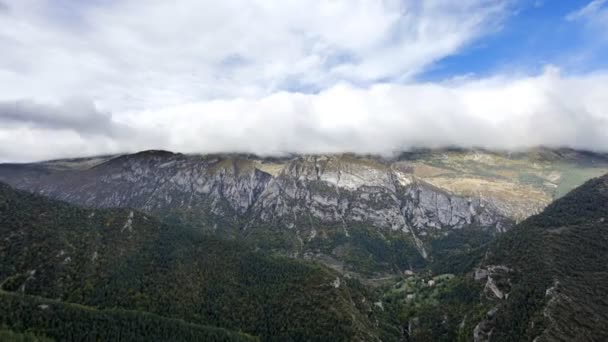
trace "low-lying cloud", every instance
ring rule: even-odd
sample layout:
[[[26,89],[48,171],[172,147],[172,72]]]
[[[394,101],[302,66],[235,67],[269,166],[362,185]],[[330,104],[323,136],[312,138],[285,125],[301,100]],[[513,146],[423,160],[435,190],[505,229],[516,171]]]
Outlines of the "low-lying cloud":
[[[142,113],[133,113],[123,118],[132,125],[146,117],[145,129],[154,131],[160,128],[170,137],[169,148],[189,152],[208,152],[233,151],[272,154],[288,152],[313,153],[331,152],[386,153],[417,147],[459,146],[504,149],[518,149],[540,145],[563,146],[595,150],[608,150],[608,78],[608,74],[600,73],[568,78],[561,77],[558,70],[549,66],[542,74],[534,77],[476,79],[437,84],[429,83],[416,83],[405,85],[381,84],[362,89],[345,83],[313,95],[282,92],[258,99],[201,102]]]
[[[254,99],[217,100],[197,102],[155,110],[122,112],[100,117],[100,133],[88,126],[95,121],[65,129],[63,119],[58,122],[38,116],[32,121],[49,123],[33,127],[23,120],[20,129],[0,127],[0,146],[11,141],[20,159],[34,159],[40,156],[53,157],[124,152],[150,148],[157,148],[189,153],[244,152],[268,155],[291,153],[327,153],[344,152],[388,154],[416,147],[437,147],[452,146],[500,149],[522,149],[542,145],[552,147],[568,147],[608,152],[608,74],[599,72],[575,77],[563,77],[555,67],[547,67],[543,73],[532,77],[516,77],[496,76],[492,78],[460,80],[442,83],[380,84],[365,88],[343,83],[316,94],[281,92]],[[107,127],[127,127],[129,134],[111,134]],[[35,139],[23,139],[33,134],[37,135]],[[38,113],[53,113],[42,109]],[[7,116],[0,114],[0,121]],[[63,142],[53,144],[46,141]]]

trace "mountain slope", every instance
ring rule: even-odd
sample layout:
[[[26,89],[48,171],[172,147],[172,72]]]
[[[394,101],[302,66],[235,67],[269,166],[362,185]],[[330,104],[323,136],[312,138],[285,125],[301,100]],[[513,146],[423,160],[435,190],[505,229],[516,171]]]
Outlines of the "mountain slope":
[[[242,238],[264,249],[280,251],[289,255],[318,260],[342,272],[380,276],[423,267],[434,257],[442,258],[445,253],[438,247],[467,236],[471,238],[464,242],[474,246],[509,228],[513,223],[539,211],[556,197],[594,175],[608,171],[608,158],[604,155],[565,150],[540,150],[519,154],[455,150],[417,151],[392,158],[346,155],[293,156],[281,158],[262,158],[246,155],[185,155],[159,151],[148,151],[130,155],[45,162],[32,164],[0,165],[0,179],[20,188],[77,204],[98,208],[117,207],[134,207],[168,221],[187,224],[219,235]]]
[[[608,339],[608,242],[608,175],[589,181],[547,207],[542,213],[529,218],[490,242],[468,252],[451,255],[450,262],[407,277],[385,289],[382,301],[387,317],[397,317],[410,342],[432,341],[604,341]]]
[[[192,323],[217,326],[258,336],[265,340],[294,340],[317,339],[346,340],[378,340],[378,332],[371,319],[372,311],[365,290],[356,283],[322,266],[255,252],[246,245],[203,235],[200,230],[162,223],[152,217],[127,209],[95,210],[78,208],[69,204],[14,190],[0,183],[0,266],[0,283],[2,290],[44,297],[99,308],[119,308],[151,312],[167,317],[180,318]]]
[[[0,292],[0,323],[9,324],[14,328],[30,332],[35,331],[37,335],[8,333],[4,337],[0,332],[0,341],[29,341],[48,340],[40,336],[50,337],[60,341],[148,341],[152,340],[161,341],[257,341],[253,337],[223,329],[186,323],[177,319],[170,319],[147,313],[114,309],[106,310],[100,310],[85,306],[20,294]]]
[[[608,175],[590,181],[549,206],[543,213],[532,217],[496,241],[490,249],[484,262],[484,268],[489,271],[486,287],[491,289],[490,294],[497,306],[495,313],[478,327],[479,341],[489,336],[491,341],[508,341],[514,338],[541,341],[598,341],[608,339],[608,268]]]

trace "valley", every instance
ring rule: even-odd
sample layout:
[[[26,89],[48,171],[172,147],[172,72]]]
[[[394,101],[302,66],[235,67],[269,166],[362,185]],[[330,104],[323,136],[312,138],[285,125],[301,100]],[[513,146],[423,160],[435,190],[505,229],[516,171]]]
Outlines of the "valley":
[[[606,178],[592,178],[608,171],[607,156],[581,151],[540,149],[520,154],[462,150],[416,151],[389,158],[369,156],[341,155],[264,158],[241,155],[185,155],[151,150],[137,154],[0,166],[0,190],[0,255],[5,262],[0,269],[2,300],[20,309],[1,313],[1,324],[11,328],[5,333],[19,335],[30,317],[39,317],[29,331],[41,338],[65,338],[50,328],[54,324],[41,307],[53,306],[59,315],[72,315],[86,309],[82,320],[97,327],[90,336],[145,336],[149,324],[155,324],[154,335],[175,334],[182,340],[234,340],[256,338],[266,341],[280,340],[441,341],[510,341],[526,337],[552,342],[558,336],[575,336],[581,331],[593,339],[605,336],[602,328],[569,327],[563,303],[574,300],[595,323],[604,322],[605,303],[592,299],[602,292],[605,250],[603,223],[608,196]],[[113,331],[103,327],[107,319],[137,320],[137,326],[128,324]],[[75,329],[72,336],[83,336],[87,332]],[[591,282],[575,278],[579,271]]]

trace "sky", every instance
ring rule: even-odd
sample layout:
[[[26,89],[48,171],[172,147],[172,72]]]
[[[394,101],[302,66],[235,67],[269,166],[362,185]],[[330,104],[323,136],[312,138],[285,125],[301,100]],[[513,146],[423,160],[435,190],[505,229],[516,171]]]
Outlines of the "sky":
[[[0,0],[0,162],[19,162],[161,149],[186,153],[244,152],[265,155],[354,152],[386,155],[413,148],[457,146],[515,150],[539,146],[566,147],[608,152],[608,0],[241,0]]]

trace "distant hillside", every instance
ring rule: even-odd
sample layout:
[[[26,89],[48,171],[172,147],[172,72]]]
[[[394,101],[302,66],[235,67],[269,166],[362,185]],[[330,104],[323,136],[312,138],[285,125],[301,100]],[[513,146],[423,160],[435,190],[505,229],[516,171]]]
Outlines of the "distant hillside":
[[[154,313],[165,317],[182,319],[189,323],[216,326],[257,336],[264,340],[379,340],[379,333],[373,318],[372,299],[360,285],[322,266],[256,252],[245,245],[203,235],[199,230],[164,224],[152,217],[127,209],[94,210],[77,208],[69,204],[14,190],[0,183],[0,284],[1,290],[85,305],[99,311],[85,311],[86,315],[77,314],[78,307],[57,304],[15,295],[2,295],[2,300],[15,309],[4,310],[0,316],[10,329],[40,331],[59,340],[71,340],[71,331],[93,326],[103,327],[106,320],[141,322],[120,333],[137,334],[137,329],[153,329],[145,324],[155,324],[161,330],[165,321],[159,318],[131,313],[113,315],[108,309],[117,308]],[[193,326],[180,323],[167,329],[185,337],[208,333]],[[39,315],[40,305],[52,307],[71,316],[62,321],[59,315],[51,321]],[[76,316],[81,327],[70,328]],[[239,337],[215,329],[216,334]],[[30,315],[19,310],[33,310]],[[66,331],[55,327],[64,324]]]
[[[306,259],[318,260],[345,274],[366,278],[383,278],[403,272],[421,270],[434,260],[449,257],[452,252],[462,252],[458,244],[475,248],[529,216],[538,212],[552,201],[590,178],[608,172],[607,155],[565,149],[553,150],[541,148],[523,153],[513,153],[454,149],[413,151],[390,158],[346,154],[330,155],[297,155],[280,158],[262,158],[250,155],[186,155],[160,151],[147,151],[129,155],[50,161],[41,163],[0,165],[0,179],[18,188],[80,205],[97,208],[136,208],[168,222],[177,222],[224,237],[242,239],[262,249]]]

